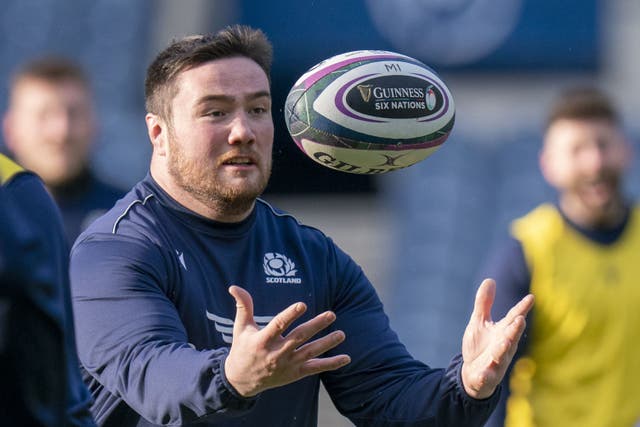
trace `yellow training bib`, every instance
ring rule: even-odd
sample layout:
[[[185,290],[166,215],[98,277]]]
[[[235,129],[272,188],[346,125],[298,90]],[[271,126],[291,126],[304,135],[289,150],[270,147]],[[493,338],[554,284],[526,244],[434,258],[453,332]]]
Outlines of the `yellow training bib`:
[[[20,172],[25,170],[3,154],[0,154],[0,184],[4,184],[15,175]]]
[[[545,203],[512,224],[512,233],[522,244],[527,265],[531,273],[531,291],[537,299],[531,316],[531,335],[526,357],[517,361],[510,379],[511,396],[507,404],[506,427],[536,426],[545,427],[632,427],[640,418],[640,208],[635,208],[623,233],[617,241],[609,245],[602,245],[588,239],[567,224],[554,206]]]

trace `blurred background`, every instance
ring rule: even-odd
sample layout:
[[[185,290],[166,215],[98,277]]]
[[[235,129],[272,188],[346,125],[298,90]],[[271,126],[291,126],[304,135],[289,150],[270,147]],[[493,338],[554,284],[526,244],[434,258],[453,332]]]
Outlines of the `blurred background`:
[[[394,327],[413,355],[433,366],[444,366],[459,349],[462,334],[470,313],[479,270],[489,249],[501,238],[510,220],[553,196],[538,172],[537,157],[547,107],[559,89],[582,82],[595,82],[610,93],[619,105],[629,136],[637,143],[640,132],[640,1],[620,0],[353,0],[342,2],[323,0],[269,2],[251,0],[4,0],[0,26],[0,107],[6,109],[8,77],[21,62],[43,53],[62,53],[81,62],[90,73],[98,105],[100,132],[93,164],[99,176],[113,184],[126,189],[146,174],[150,153],[144,120],[143,80],[147,64],[171,39],[194,33],[211,32],[231,23],[246,23],[263,29],[274,43],[275,59],[272,75],[275,125],[274,174],[265,198],[298,216],[303,222],[321,228],[361,264],[379,292]],[[447,142],[433,156],[410,168],[379,177],[358,176],[326,169],[301,154],[287,134],[282,109],[288,90],[305,70],[331,55],[359,49],[394,50],[417,58],[436,69],[452,91],[457,108],[456,125]],[[319,426],[349,425],[323,394]],[[636,163],[627,183],[630,197],[640,196],[640,174]]]

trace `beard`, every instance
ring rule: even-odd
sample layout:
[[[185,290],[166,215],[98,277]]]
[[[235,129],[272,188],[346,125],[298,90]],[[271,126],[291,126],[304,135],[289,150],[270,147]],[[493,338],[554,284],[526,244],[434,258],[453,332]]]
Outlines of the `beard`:
[[[271,172],[271,162],[269,158],[264,167],[259,167],[260,175],[255,179],[242,179],[235,183],[226,181],[223,177],[217,176],[219,166],[204,156],[194,160],[186,157],[174,135],[169,137],[169,144],[171,156],[169,160],[168,171],[177,185],[190,194],[200,202],[219,212],[229,215],[237,216],[246,213],[253,208],[256,198],[263,193],[268,183]]]
[[[581,193],[582,199],[585,204],[595,211],[601,211],[605,212],[616,207],[621,203],[623,199],[621,191],[621,178],[620,174],[613,171],[605,171],[598,176],[592,179],[587,179],[577,184],[578,191]]]
[[[622,179],[621,174],[615,171],[605,171],[596,177],[586,178],[578,182],[564,192],[566,202],[563,207],[569,217],[571,212],[578,212],[578,218],[582,218],[582,222],[572,218],[581,225],[596,229],[607,229],[619,225],[624,216],[626,201],[622,193]]]

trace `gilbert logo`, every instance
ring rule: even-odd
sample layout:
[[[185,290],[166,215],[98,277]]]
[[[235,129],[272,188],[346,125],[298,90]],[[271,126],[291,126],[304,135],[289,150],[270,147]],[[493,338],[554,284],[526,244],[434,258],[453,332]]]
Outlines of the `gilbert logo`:
[[[266,277],[266,283],[300,284],[302,282],[301,278],[296,277],[297,271],[295,263],[285,256],[278,253],[273,253],[265,253],[263,262],[263,266]]]

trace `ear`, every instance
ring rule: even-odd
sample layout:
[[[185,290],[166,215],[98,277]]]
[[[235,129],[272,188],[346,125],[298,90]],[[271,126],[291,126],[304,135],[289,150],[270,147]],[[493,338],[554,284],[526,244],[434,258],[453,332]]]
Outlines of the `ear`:
[[[7,148],[12,152],[14,151],[14,139],[12,129],[13,128],[12,121],[13,119],[11,114],[8,110],[2,117],[2,129],[4,141]]]
[[[151,113],[147,113],[145,117],[149,138],[153,148],[154,155],[162,156],[166,156],[168,149],[168,126],[164,120],[158,115]]]
[[[636,153],[633,142],[626,136],[624,136],[624,146],[623,150],[624,155],[623,164],[623,170],[628,171],[633,165]]]
[[[540,170],[545,180],[552,186],[557,187],[557,181],[554,166],[551,158],[552,154],[550,149],[549,149],[547,141],[543,141],[543,146],[540,151],[538,157],[538,161]]]

